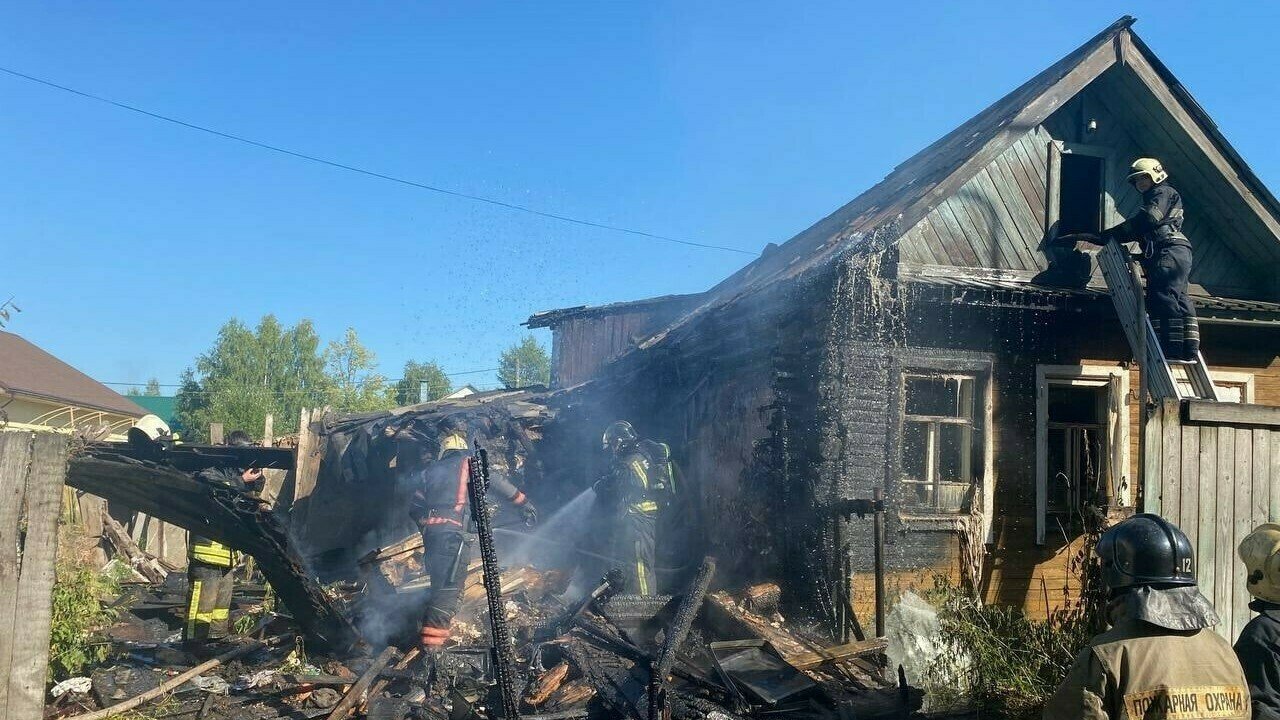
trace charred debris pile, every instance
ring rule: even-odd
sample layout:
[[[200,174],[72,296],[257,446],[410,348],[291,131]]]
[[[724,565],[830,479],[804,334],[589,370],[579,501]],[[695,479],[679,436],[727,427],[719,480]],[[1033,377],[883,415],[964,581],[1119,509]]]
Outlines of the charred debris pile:
[[[462,418],[494,468],[543,501],[549,532],[569,546],[572,530],[554,523],[588,485],[593,468],[590,451],[568,452],[591,435],[543,394],[516,393],[420,406],[377,416],[325,418],[319,477],[305,497],[287,497],[273,509],[246,495],[200,484],[164,458],[141,458],[111,447],[91,447],[72,463],[70,484],[222,541],[254,558],[258,572],[245,568],[231,612],[235,636],[195,647],[180,643],[185,591],[183,573],[142,574],[133,589],[114,601],[125,619],[109,630],[112,658],[85,682],[60,688],[47,716],[100,718],[142,706],[154,717],[239,718],[301,717],[438,718],[736,718],[759,717],[834,718],[889,716],[903,711],[898,683],[883,667],[884,640],[872,638],[837,645],[808,626],[788,623],[779,610],[782,587],[767,583],[741,588],[723,587],[710,557],[668,581],[665,595],[634,595],[616,572],[600,577],[561,553],[531,553],[515,532],[494,547],[488,584],[481,559],[471,565],[445,650],[423,654],[416,646],[418,617],[432,580],[424,573],[421,536],[404,530],[398,495],[419,464],[428,461],[440,418]],[[352,547],[343,554],[312,551],[321,502],[344,502],[353,522],[324,530]],[[116,547],[135,569],[153,568],[154,563],[137,547]],[[497,652],[492,638],[505,636],[508,652]],[[315,565],[328,563],[323,582],[316,579]],[[504,518],[485,514],[498,530]]]

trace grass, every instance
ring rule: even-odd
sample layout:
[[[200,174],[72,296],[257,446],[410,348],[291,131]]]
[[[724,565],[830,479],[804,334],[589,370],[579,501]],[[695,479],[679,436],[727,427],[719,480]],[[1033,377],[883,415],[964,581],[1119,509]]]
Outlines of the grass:
[[[1021,608],[986,605],[972,593],[956,587],[944,578],[935,579],[935,588],[928,598],[937,610],[944,648],[926,671],[926,689],[931,695],[931,705],[940,708],[965,708],[986,716],[1011,720],[1039,718],[1046,703],[1072,664],[1075,656],[1103,626],[1103,604],[1096,575],[1096,565],[1090,560],[1096,536],[1087,537],[1069,564],[1072,571],[1082,576],[1086,590],[1044,620],[1029,619]]]

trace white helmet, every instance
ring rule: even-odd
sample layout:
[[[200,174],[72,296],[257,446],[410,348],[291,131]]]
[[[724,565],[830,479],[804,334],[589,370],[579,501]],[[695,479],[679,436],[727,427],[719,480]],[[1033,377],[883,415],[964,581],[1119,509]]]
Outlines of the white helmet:
[[[167,437],[171,435],[171,431],[168,425],[164,421],[154,414],[147,414],[136,421],[128,434],[140,433],[148,439],[152,441],[158,441],[163,437]]]
[[[1246,588],[1250,594],[1263,600],[1280,603],[1280,524],[1264,523],[1253,530],[1241,543],[1237,553],[1247,569]]]

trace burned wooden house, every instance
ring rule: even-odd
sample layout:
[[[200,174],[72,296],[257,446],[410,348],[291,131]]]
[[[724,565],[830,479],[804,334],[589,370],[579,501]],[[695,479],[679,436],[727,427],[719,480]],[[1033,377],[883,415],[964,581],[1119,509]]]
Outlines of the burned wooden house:
[[[595,423],[627,417],[646,435],[670,442],[683,473],[698,549],[719,558],[723,577],[743,582],[783,579],[791,601],[838,625],[850,622],[849,607],[867,624],[872,611],[870,521],[839,517],[837,503],[885,489],[889,507],[886,555],[889,592],[930,584],[938,573],[973,585],[989,601],[1018,606],[1041,618],[1079,591],[1070,563],[1088,508],[1144,508],[1202,521],[1189,531],[1210,568],[1202,581],[1219,606],[1243,607],[1243,589],[1233,574],[1235,541],[1280,504],[1266,431],[1245,424],[1235,445],[1148,447],[1147,475],[1140,464],[1141,378],[1092,253],[1053,243],[1057,235],[1105,228],[1137,210],[1139,197],[1125,182],[1128,164],[1138,156],[1160,157],[1187,202],[1186,232],[1196,248],[1192,290],[1203,328],[1204,353],[1224,401],[1280,406],[1280,204],[1124,18],[904,163],[874,187],[696,298],[692,308],[618,347],[618,331],[631,305],[535,314],[529,324],[553,329],[562,392]],[[1202,451],[1247,477],[1181,488],[1169,458],[1204,463]],[[1158,476],[1162,451],[1175,488]]]

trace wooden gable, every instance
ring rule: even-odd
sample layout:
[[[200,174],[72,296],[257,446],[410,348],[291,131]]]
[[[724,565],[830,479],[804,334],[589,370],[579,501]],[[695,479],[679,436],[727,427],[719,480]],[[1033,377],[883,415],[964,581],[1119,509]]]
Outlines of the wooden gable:
[[[1275,278],[1280,259],[1280,230],[1274,201],[1176,81],[1126,27],[1117,33],[1112,44],[1095,52],[1094,73],[1049,113],[1002,147],[986,148],[992,158],[962,181],[951,194],[922,209],[922,215],[903,234],[898,245],[904,273],[962,267],[1010,280],[1034,281],[1064,255],[1046,239],[1054,234],[1061,154],[1079,153],[1103,157],[1105,223],[1110,225],[1135,212],[1141,199],[1124,180],[1131,160],[1144,155],[1160,158],[1184,197],[1188,215],[1185,231],[1195,245],[1194,291],[1215,296],[1274,299],[1280,294]],[[1095,271],[1092,285],[1102,284]]]

